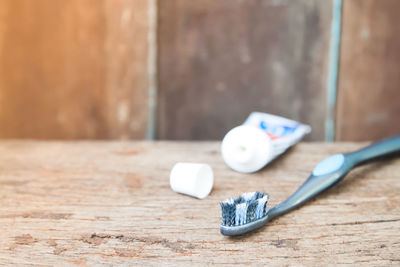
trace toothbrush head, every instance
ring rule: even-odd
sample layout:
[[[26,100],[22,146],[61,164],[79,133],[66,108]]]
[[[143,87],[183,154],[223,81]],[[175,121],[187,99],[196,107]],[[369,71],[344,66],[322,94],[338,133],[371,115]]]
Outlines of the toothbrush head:
[[[267,203],[269,198],[268,194],[260,192],[250,192],[240,195],[239,197],[227,199],[221,202],[222,214],[222,222],[220,228],[222,234],[227,235],[239,235],[256,229],[262,226],[267,222],[269,209],[266,208]]]

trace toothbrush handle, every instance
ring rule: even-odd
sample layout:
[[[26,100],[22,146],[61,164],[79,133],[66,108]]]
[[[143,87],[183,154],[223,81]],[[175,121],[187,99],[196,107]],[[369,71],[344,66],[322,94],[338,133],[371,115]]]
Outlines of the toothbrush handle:
[[[353,168],[358,165],[379,159],[383,157],[392,155],[400,152],[400,136],[397,136],[378,142],[360,150],[346,154],[337,154],[327,158],[319,163],[314,169],[309,178],[287,199],[281,203],[271,208],[269,214],[271,219],[294,209],[320,193],[330,188],[342,180],[343,177]]]
[[[400,152],[400,136],[395,136],[390,138],[380,141],[360,150],[350,153],[345,155],[348,161],[350,161],[355,166],[381,159],[382,158],[396,154]]]

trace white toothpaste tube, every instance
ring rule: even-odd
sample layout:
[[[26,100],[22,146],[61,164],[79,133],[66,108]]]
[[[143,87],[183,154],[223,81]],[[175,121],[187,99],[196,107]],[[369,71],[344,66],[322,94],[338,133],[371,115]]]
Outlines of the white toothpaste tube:
[[[226,164],[235,171],[246,173],[256,172],[262,168],[289,148],[301,140],[306,134],[311,132],[311,127],[289,119],[274,115],[258,112],[252,112],[243,124],[232,129],[226,134],[222,142],[222,156]]]

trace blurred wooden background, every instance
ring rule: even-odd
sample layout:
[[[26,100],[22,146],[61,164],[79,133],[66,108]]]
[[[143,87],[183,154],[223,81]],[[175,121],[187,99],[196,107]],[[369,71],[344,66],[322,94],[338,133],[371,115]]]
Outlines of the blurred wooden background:
[[[241,123],[251,111],[262,111],[289,117],[312,125],[313,131],[307,140],[323,140],[334,134],[336,140],[373,140],[400,132],[400,15],[400,1],[395,0],[295,0],[92,0],[1,0],[0,5],[0,138],[67,139],[221,139],[227,130]],[[337,35],[331,28],[340,13],[341,31]],[[341,42],[337,55],[332,54],[332,42],[335,38]],[[338,71],[338,78],[332,87],[330,75]],[[335,122],[332,129],[325,127],[330,119]],[[336,55],[339,64],[333,64]]]

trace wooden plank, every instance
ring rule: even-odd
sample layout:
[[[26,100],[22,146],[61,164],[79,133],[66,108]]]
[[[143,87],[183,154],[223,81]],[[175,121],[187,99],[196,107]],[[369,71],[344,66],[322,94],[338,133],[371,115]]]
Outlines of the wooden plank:
[[[276,1],[238,1],[224,0],[220,1],[206,0],[197,1],[183,0],[161,1],[159,3],[159,125],[158,134],[160,138],[175,139],[220,139],[231,128],[243,122],[251,111],[263,111],[289,117],[313,125],[313,132],[308,139],[315,140],[323,140],[326,103],[326,96],[325,92],[332,6],[330,2],[314,0]]]
[[[343,2],[343,23],[340,62],[336,135],[336,140],[372,140],[377,139],[400,132],[400,106],[399,102],[400,96],[400,54],[399,50],[400,44],[400,38],[398,34],[400,30],[400,2],[396,0],[375,1],[371,0],[352,0]]]
[[[147,112],[147,0],[132,1],[128,0],[34,0],[5,0],[0,2],[0,138],[143,138],[145,135]]]
[[[280,266],[317,266],[345,264],[355,266],[383,266],[398,265],[400,252],[400,195],[400,159],[367,165],[351,172],[342,183],[304,206],[273,221],[267,226],[254,233],[237,238],[228,238],[219,234],[220,212],[219,201],[247,191],[261,190],[271,194],[271,206],[282,201],[304,181],[316,163],[331,154],[352,151],[364,145],[355,143],[301,143],[265,169],[255,174],[241,174],[231,171],[221,160],[218,142],[180,143],[162,142],[156,143],[134,142],[40,142],[2,141],[0,147],[0,265],[87,265],[158,266],[162,265],[181,266],[233,265]],[[174,193],[169,186],[169,172],[176,161],[206,162],[213,167],[215,178],[214,189],[207,198],[200,200]]]

